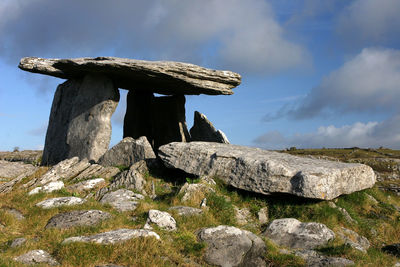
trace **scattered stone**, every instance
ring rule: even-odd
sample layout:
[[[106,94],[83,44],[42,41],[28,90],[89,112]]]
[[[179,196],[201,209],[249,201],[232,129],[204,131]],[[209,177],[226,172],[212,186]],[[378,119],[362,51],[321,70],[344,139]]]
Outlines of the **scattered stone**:
[[[144,199],[144,196],[140,194],[135,193],[129,190],[124,189],[120,189],[106,194],[100,199],[100,203],[107,204],[109,204],[116,209],[120,211],[129,211],[134,210],[137,208],[138,202],[139,200]]]
[[[360,164],[336,162],[300,157],[282,153],[235,145],[206,142],[175,143],[160,146],[158,155],[167,167],[179,169],[198,176],[206,175],[217,176],[229,185],[241,189],[264,194],[277,193],[289,193],[302,197],[327,200],[333,199],[342,194],[349,194],[356,191],[371,187],[375,184],[376,178],[372,169],[368,166]]]
[[[74,79],[84,75],[86,73],[106,73],[113,81],[116,87],[128,89],[135,88],[145,91],[168,95],[185,94],[204,94],[217,95],[221,94],[228,95],[233,94],[231,89],[239,85],[241,81],[241,75],[228,71],[213,70],[186,63],[167,61],[148,61],[129,59],[110,57],[84,58],[66,59],[47,59],[32,57],[21,58],[19,68],[26,71],[54,76],[64,79]]]
[[[340,212],[341,212],[348,223],[358,224],[358,222],[353,219],[347,211],[346,209],[339,207],[337,207]]]
[[[203,211],[203,210],[196,208],[184,206],[173,206],[175,207],[170,207],[169,210],[174,211],[180,216],[188,216],[199,215],[204,212]]]
[[[234,207],[235,211],[235,214],[236,220],[239,225],[243,225],[247,224],[249,219],[251,216],[250,210],[246,208],[240,209],[238,207]]]
[[[354,265],[354,262],[350,260],[344,258],[336,257],[330,257],[322,255],[313,250],[301,250],[294,252],[294,256],[295,255],[302,258],[306,261],[308,267],[317,267],[330,266],[339,267],[351,265]]]
[[[10,179],[15,178],[21,175],[25,177],[30,175],[36,171],[39,168],[30,164],[26,164],[21,162],[11,162],[3,160],[0,160],[0,178],[5,178]]]
[[[10,181],[0,184],[0,193],[8,193],[12,191],[15,184],[16,184],[21,181],[26,177],[33,175],[39,168],[35,167],[35,168],[21,174],[15,178],[14,178]]]
[[[76,181],[85,180],[83,179],[92,178],[100,178],[98,177],[105,178],[109,178],[113,177],[119,173],[120,171],[118,168],[114,167],[104,167],[100,165],[96,164],[92,164],[91,166],[86,169],[73,179]]]
[[[269,219],[268,207],[264,207],[262,208],[261,208],[257,214],[258,215],[258,219],[261,225],[268,223]]]
[[[116,145],[109,150],[100,158],[98,163],[103,166],[130,166],[136,162],[147,159],[155,159],[156,157],[152,148],[146,137],[142,136],[137,139],[133,139],[132,137],[126,137]]]
[[[364,237],[359,235],[355,232],[349,229],[342,227],[341,226],[341,231],[338,232],[338,235],[344,240],[346,245],[347,244],[351,246],[351,247],[360,251],[364,253],[367,253],[368,248],[370,247],[370,243],[367,238]]]
[[[104,220],[111,218],[111,214],[103,211],[97,210],[82,210],[78,211],[74,211],[61,213],[54,216],[49,220],[45,227],[46,229],[51,228],[55,228],[64,229],[79,226],[92,226],[97,224]]]
[[[24,264],[30,264],[28,265],[42,263],[47,264],[53,266],[60,265],[49,253],[43,250],[32,250],[27,253],[22,255],[15,258],[14,259],[15,261],[20,262]]]
[[[14,248],[22,246],[27,240],[24,238],[17,238],[13,240],[10,245],[11,248]]]
[[[383,251],[387,253],[395,256],[399,258],[400,258],[400,243],[396,243],[396,244],[387,245],[382,248],[382,252]]]
[[[202,241],[207,243],[207,248],[204,255],[204,259],[208,264],[220,266],[266,266],[263,256],[265,254],[266,248],[265,244],[262,239],[251,232],[234,227],[221,225],[217,227],[201,229],[198,234],[198,238]]]
[[[0,160],[3,160],[11,162],[23,162],[29,164],[36,165],[41,162],[40,161],[42,157],[42,151],[40,150],[25,150],[21,151],[11,151],[13,152],[8,151],[0,152]]]
[[[121,243],[125,241],[129,240],[133,238],[146,237],[155,237],[156,239],[160,239],[159,235],[155,232],[143,229],[120,229],[89,236],[83,236],[71,237],[66,239],[61,243],[64,244],[75,242],[85,242],[87,243],[92,242],[100,244],[112,244]]]
[[[229,144],[229,140],[228,140],[223,132],[219,130],[217,131],[213,125],[207,118],[205,115],[197,111],[195,111],[194,116],[194,124],[192,128],[190,130],[191,141],[200,141],[211,142],[224,143]]]
[[[82,204],[86,202],[86,200],[76,197],[57,197],[59,198],[55,198],[47,199],[36,204],[37,207],[40,207],[44,209],[48,209],[58,207],[65,206],[69,206]]]
[[[12,215],[16,220],[24,220],[25,218],[25,216],[18,210],[14,208],[8,207],[2,207],[2,211],[3,210],[8,213]]]
[[[72,191],[79,192],[83,192],[91,190],[97,187],[99,187],[105,184],[105,180],[102,178],[97,178],[95,179],[91,179],[87,180],[71,185],[68,186],[67,189]]]
[[[169,231],[173,231],[177,229],[176,226],[176,222],[174,218],[167,212],[163,212],[158,210],[149,210],[148,214],[148,218],[144,227],[144,229],[148,229],[149,230],[153,229],[151,225],[149,224],[154,224],[161,228],[162,229]]]
[[[182,194],[182,198],[181,201],[184,202],[190,201],[199,196],[203,196],[211,192],[216,192],[213,188],[206,184],[200,183],[192,183],[194,184],[189,183],[185,183],[182,187],[179,192],[179,194]]]
[[[271,222],[268,226],[266,230],[263,234],[275,243],[280,246],[284,246],[289,248],[312,249],[325,245],[331,240],[335,238],[335,233],[323,224],[312,222],[307,223],[303,223],[293,218],[285,218],[283,219],[277,219]]]
[[[54,181],[56,182],[51,182],[43,186],[40,186],[33,189],[27,194],[30,195],[31,195],[39,193],[39,192],[50,193],[54,191],[60,190],[60,189],[64,188],[64,183],[61,181]]]
[[[31,181],[34,184],[29,184],[29,186],[34,185],[44,185],[50,182],[53,182],[65,179],[69,179],[75,175],[77,175],[84,167],[77,169],[74,168],[75,165],[82,166],[82,165],[78,163],[80,162],[78,157],[74,157],[67,159],[60,162],[54,166],[42,176],[36,180]]]

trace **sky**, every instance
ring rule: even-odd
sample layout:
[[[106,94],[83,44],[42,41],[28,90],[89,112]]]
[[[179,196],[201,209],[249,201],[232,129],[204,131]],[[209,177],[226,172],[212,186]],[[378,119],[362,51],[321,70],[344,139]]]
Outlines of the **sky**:
[[[209,0],[195,1],[135,0],[0,0],[0,151],[43,148],[52,100],[57,85],[65,81],[61,79],[22,71],[17,66],[22,57],[66,58],[108,56],[148,60],[168,60],[192,63],[209,68],[234,71],[242,75],[242,84],[233,90],[234,96],[186,96],[186,116],[188,128],[192,127],[195,109],[205,114],[217,129],[224,131],[231,143],[268,149],[303,148],[359,147],[370,148],[384,147],[400,149],[400,18],[400,0],[394,0]],[[112,146],[122,139],[123,119],[126,107],[126,90],[120,89],[121,99],[112,119]]]

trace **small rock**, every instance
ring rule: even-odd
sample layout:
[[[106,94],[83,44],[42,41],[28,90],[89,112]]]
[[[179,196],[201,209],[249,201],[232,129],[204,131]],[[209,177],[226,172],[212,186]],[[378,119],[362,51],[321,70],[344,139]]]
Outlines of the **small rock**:
[[[399,258],[400,258],[400,243],[396,243],[396,244],[387,245],[382,248],[382,251],[387,252],[385,253],[391,254]]]
[[[139,200],[144,199],[144,196],[140,194],[135,193],[129,190],[124,189],[120,189],[115,191],[106,194],[101,198],[100,203],[109,204],[116,209],[120,211],[129,211],[134,210],[137,208],[138,202]]]
[[[13,240],[10,245],[11,248],[15,248],[23,245],[27,240],[24,238],[17,238]]]
[[[358,224],[358,222],[353,219],[347,211],[346,209],[339,207],[337,207],[340,212],[341,212],[348,223]]]
[[[251,216],[250,210],[246,208],[240,209],[236,207],[234,207],[235,209],[235,214],[236,220],[239,225],[244,225],[248,223],[248,220]]]
[[[67,189],[73,191],[78,192],[82,192],[90,190],[105,184],[105,180],[102,178],[95,178],[97,179],[92,179],[84,181],[68,186]]]
[[[61,213],[54,216],[50,219],[45,227],[46,229],[51,228],[55,228],[64,229],[79,226],[90,226],[95,225],[99,223],[104,220],[111,218],[111,214],[103,211],[97,210],[82,210],[78,211],[67,212]]]
[[[268,223],[269,219],[268,207],[264,207],[262,208],[261,208],[257,214],[258,215],[258,219],[260,223],[260,224],[264,224]]]
[[[24,220],[25,218],[25,216],[18,210],[14,208],[6,207],[2,207],[2,209],[6,212],[10,214],[17,220]]]
[[[182,202],[186,202],[191,200],[195,198],[196,196],[200,195],[204,195],[210,192],[215,192],[215,190],[208,185],[201,183],[189,184],[191,183],[185,183],[182,187],[179,192],[179,194],[183,194],[182,198]]]
[[[148,214],[148,218],[144,227],[144,229],[148,229],[151,230],[152,228],[150,224],[154,224],[161,228],[162,229],[169,231],[173,231],[177,229],[176,226],[176,222],[174,218],[167,212],[163,212],[158,210],[149,210]]]
[[[169,210],[176,211],[178,215],[183,216],[189,216],[198,215],[202,213],[203,211],[200,209],[191,207],[183,206],[175,206],[170,208],[169,209]]]
[[[32,250],[27,253],[17,257],[13,259],[24,264],[36,264],[41,263],[48,264],[52,266],[55,266],[60,264],[47,252],[43,250]]]
[[[294,252],[294,256],[295,255],[302,258],[306,261],[308,267],[317,267],[332,266],[339,267],[351,265],[354,265],[354,262],[350,260],[344,258],[334,257],[330,257],[322,255],[312,250],[301,250]]]
[[[55,198],[47,199],[36,204],[37,207],[40,207],[44,209],[48,209],[56,207],[67,206],[69,206],[82,204],[87,201],[86,200],[76,197],[57,197],[59,198]]]
[[[64,188],[64,183],[61,181],[54,181],[56,182],[51,182],[43,186],[37,187],[31,190],[28,194],[28,195],[32,195],[36,194],[40,192],[48,193],[59,190],[63,188]]]
[[[312,222],[307,223],[303,223],[293,218],[285,218],[283,219],[277,219],[271,222],[264,233],[265,236],[270,239],[275,243],[280,246],[285,246],[289,248],[313,249],[326,244],[335,237],[335,233],[323,224]]]
[[[209,264],[220,266],[266,266],[263,256],[267,250],[263,240],[251,232],[230,226],[221,225],[217,227],[201,229],[198,234],[198,238],[202,241],[207,243],[207,248],[204,255],[204,260]]]
[[[364,237],[359,235],[355,232],[349,229],[342,227],[341,226],[341,231],[338,233],[341,238],[345,241],[345,244],[347,244],[356,249],[364,253],[367,253],[367,249],[370,247],[370,243],[367,238]]]
[[[159,235],[152,231],[141,229],[120,229],[89,236],[83,236],[71,237],[66,239],[61,243],[64,244],[75,242],[85,242],[87,243],[92,242],[100,244],[111,244],[120,243],[128,240],[133,238],[144,237],[155,237],[156,239],[160,239]]]

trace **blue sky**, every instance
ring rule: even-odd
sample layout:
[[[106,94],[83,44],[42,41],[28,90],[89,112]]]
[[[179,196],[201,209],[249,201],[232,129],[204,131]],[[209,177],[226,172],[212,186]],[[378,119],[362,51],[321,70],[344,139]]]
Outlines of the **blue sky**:
[[[293,146],[305,148],[322,147],[388,147],[400,150],[400,0],[297,0],[229,0],[177,1],[152,0],[146,1],[120,0],[55,1],[51,0],[0,0],[0,150],[11,150],[17,146],[21,149],[38,149],[43,147],[52,98],[56,88],[64,80],[25,72],[17,68],[20,58],[30,56],[57,58],[103,56],[112,56],[150,60],[170,60],[188,62],[211,68],[232,70],[242,75],[242,84],[236,88],[233,96],[188,96],[186,105],[188,128],[192,126],[194,110],[202,112],[220,129],[224,131],[232,143],[274,149],[279,149]],[[113,132],[111,144],[121,141],[126,91],[121,90],[121,100],[112,120]]]

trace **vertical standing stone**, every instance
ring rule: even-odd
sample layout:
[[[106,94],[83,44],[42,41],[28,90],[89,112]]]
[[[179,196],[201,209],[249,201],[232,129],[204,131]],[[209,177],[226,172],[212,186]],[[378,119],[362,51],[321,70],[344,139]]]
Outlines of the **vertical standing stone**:
[[[111,79],[105,76],[87,74],[84,78],[69,80],[58,87],[53,101],[46,138],[42,163],[48,165],[52,165],[57,163],[62,160],[76,156],[82,159],[85,158],[96,161],[107,151],[111,136],[111,117],[115,110],[119,100],[119,91],[114,85]]]
[[[224,143],[229,144],[229,141],[225,135],[221,130],[216,130],[212,123],[209,121],[205,115],[197,111],[195,111],[194,116],[194,124],[192,128],[190,130],[191,141],[196,141],[213,142]]]
[[[140,92],[132,89],[128,94],[127,101],[127,109],[124,121],[124,137],[133,137],[135,140],[141,136],[146,136],[151,145],[156,149],[160,146],[172,142],[185,142],[189,141],[189,133],[187,129],[185,117],[185,99],[184,95],[178,95],[158,97],[154,97],[153,93]]]

